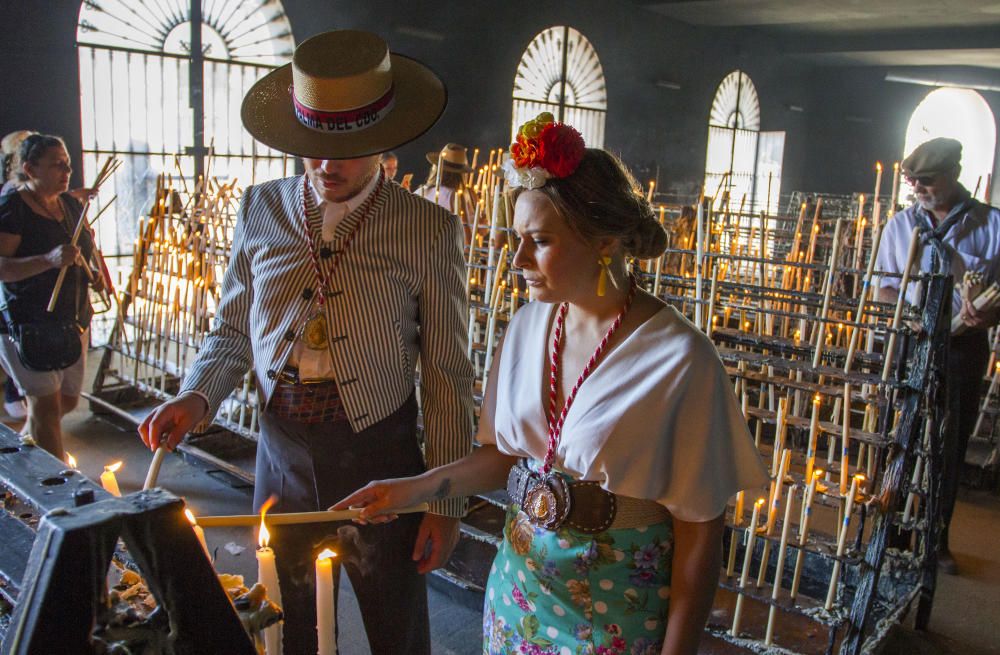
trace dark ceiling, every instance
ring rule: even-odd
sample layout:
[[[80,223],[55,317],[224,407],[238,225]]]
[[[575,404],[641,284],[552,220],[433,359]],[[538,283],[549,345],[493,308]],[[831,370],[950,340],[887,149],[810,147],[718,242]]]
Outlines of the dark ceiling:
[[[827,65],[895,66],[954,66],[1000,69],[1000,1],[962,0],[674,0],[663,2],[634,2],[657,13],[692,25],[751,29],[773,38],[788,55]]]

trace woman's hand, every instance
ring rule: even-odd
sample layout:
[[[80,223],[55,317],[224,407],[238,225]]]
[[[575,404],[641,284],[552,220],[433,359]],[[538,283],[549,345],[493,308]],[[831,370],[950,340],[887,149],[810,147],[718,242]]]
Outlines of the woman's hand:
[[[45,255],[45,259],[51,268],[62,268],[74,264],[81,253],[78,247],[68,244],[62,244],[52,249]]]
[[[432,499],[434,493],[425,474],[414,477],[374,481],[349,495],[328,509],[333,510],[342,510],[352,508],[362,508],[358,523],[386,523],[398,517],[392,510],[414,506]]]

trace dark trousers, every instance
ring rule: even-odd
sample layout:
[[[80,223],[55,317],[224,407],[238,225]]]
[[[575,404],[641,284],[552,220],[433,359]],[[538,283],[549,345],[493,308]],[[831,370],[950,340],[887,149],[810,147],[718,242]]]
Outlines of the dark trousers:
[[[942,477],[942,505],[943,529],[940,541],[941,548],[948,548],[948,527],[952,518],[969,439],[978,417],[983,381],[989,358],[989,342],[985,331],[975,331],[953,337],[950,344],[947,380],[949,411],[953,427],[948,431],[943,446]]]
[[[349,522],[269,527],[276,558],[284,612],[283,645],[289,655],[311,655],[317,652],[314,565],[315,555],[328,546],[338,554],[335,576],[339,581],[340,568],[346,570],[358,600],[372,654],[430,654],[430,640],[426,586],[411,557],[422,515],[405,515],[395,521],[381,525],[359,526]],[[412,395],[395,413],[357,434],[347,422],[304,424],[262,413],[256,463],[255,512],[271,494],[278,498],[271,512],[321,511],[372,480],[416,475],[424,471],[423,459],[415,436],[417,407]],[[338,622],[339,634],[358,629]]]

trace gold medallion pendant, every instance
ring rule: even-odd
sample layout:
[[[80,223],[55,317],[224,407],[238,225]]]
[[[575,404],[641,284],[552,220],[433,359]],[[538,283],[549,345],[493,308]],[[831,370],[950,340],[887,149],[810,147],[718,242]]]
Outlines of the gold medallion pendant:
[[[568,484],[560,476],[550,474],[537,481],[526,493],[522,509],[532,523],[549,530],[557,530],[565,520],[569,513],[570,505],[570,492]]]
[[[325,314],[320,311],[315,314],[306,321],[302,334],[302,340],[305,346],[312,350],[326,350],[329,344],[327,336],[327,324]]]

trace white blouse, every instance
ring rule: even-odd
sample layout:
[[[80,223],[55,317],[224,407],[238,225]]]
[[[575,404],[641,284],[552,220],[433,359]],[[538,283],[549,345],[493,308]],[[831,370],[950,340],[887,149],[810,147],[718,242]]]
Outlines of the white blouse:
[[[712,342],[672,307],[664,307],[608,352],[582,385],[564,423],[562,437],[556,451],[555,466],[578,480],[598,481],[604,489],[617,494],[658,501],[676,517],[686,521],[709,521],[720,515],[734,492],[765,485],[769,479],[751,438],[728,378]],[[535,301],[519,309],[508,329],[498,365],[494,425],[480,431],[480,441],[495,443],[504,454],[543,460],[547,449],[548,361],[548,330],[555,305]]]

